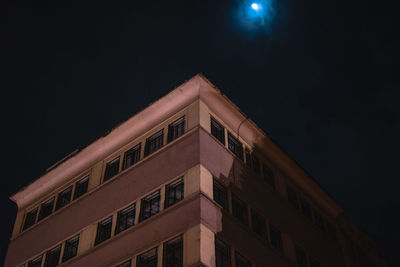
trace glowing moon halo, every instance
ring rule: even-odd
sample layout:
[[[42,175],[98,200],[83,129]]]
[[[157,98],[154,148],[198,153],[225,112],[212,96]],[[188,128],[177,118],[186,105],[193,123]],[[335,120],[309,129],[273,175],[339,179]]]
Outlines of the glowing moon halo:
[[[256,3],[252,3],[251,6],[252,9],[256,11],[257,11],[262,7],[260,5]]]

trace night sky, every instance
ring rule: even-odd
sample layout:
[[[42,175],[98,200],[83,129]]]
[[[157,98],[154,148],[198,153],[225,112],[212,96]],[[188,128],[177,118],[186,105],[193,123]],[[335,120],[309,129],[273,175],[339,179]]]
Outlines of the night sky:
[[[249,1],[207,1],[203,0],[169,1],[46,1],[42,0],[22,1],[5,0],[0,2],[0,77],[2,126],[1,135],[1,170],[0,263],[3,262],[17,208],[8,197],[40,176],[50,166],[77,148],[83,148],[102,135],[197,73],[202,72],[268,134],[346,208],[347,215],[370,234],[394,262],[400,266],[397,254],[400,250],[400,176],[398,171],[400,144],[400,84],[398,10],[385,1],[359,0],[322,1],[318,0],[263,0],[265,16],[249,14]]]

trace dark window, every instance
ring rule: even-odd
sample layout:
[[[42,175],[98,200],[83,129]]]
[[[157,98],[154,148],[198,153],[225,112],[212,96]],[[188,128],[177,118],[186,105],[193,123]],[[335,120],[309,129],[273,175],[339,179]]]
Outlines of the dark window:
[[[79,242],[79,235],[70,239],[65,242],[65,246],[63,255],[62,262],[64,262],[76,256],[77,254]]]
[[[328,235],[331,240],[336,241],[337,241],[336,230],[335,228],[331,223],[327,222],[326,225]]]
[[[311,257],[309,258],[310,260],[310,267],[321,267],[321,264],[316,260]]]
[[[314,214],[315,224],[320,230],[325,231],[325,223],[323,218],[318,212],[314,211]]]
[[[228,133],[228,149],[236,155],[237,157],[243,161],[243,147],[242,143],[238,140],[230,133]]]
[[[38,222],[39,221],[45,218],[51,214],[53,210],[54,202],[54,197],[49,200],[43,203],[42,203],[39,214],[38,218]]]
[[[265,164],[264,163],[262,167],[263,171],[263,174],[264,180],[274,188],[275,188],[275,180],[273,171]]]
[[[245,152],[246,164],[247,167],[251,168],[252,165],[251,154],[250,150],[247,148],[245,148]]]
[[[141,147],[141,143],[138,144],[124,153],[124,156],[123,169],[125,169],[133,165],[139,161],[140,161]]]
[[[117,266],[118,267],[131,267],[131,260],[129,260]]]
[[[248,217],[247,206],[244,202],[239,199],[234,195],[232,195],[232,210],[233,216],[237,218],[238,220],[247,225],[248,225]]]
[[[95,245],[97,245],[110,238],[111,237],[112,223],[112,216],[111,216],[106,219],[98,223],[96,237],[95,241]]]
[[[253,169],[256,174],[260,175],[260,162],[258,158],[258,157],[253,154],[252,155],[252,163]]]
[[[28,262],[28,267],[40,267],[42,262],[42,255],[40,255],[40,256]]]
[[[272,246],[278,250],[282,252],[283,251],[282,242],[281,232],[276,228],[270,225],[269,230],[270,228],[270,241]]]
[[[136,210],[136,205],[135,203],[130,206],[118,212],[116,225],[115,234],[117,234],[129,228],[134,225]]]
[[[46,254],[45,260],[44,267],[54,267],[58,265],[59,263],[60,256],[61,250],[61,245],[58,245],[58,246],[48,251]]]
[[[89,176],[86,176],[86,177],[77,182],[75,186],[74,197],[75,200],[87,192],[88,188]]]
[[[168,142],[170,142],[174,140],[184,134],[185,130],[185,117],[182,117],[172,123],[168,126]]]
[[[215,242],[215,253],[216,267],[230,267],[231,265],[230,251],[230,247],[223,242],[219,240],[216,237]]]
[[[57,198],[56,207],[55,209],[57,210],[65,206],[70,203],[71,199],[72,191],[72,186],[69,187],[63,191],[59,193]]]
[[[300,202],[301,204],[301,211],[304,216],[308,219],[312,221],[312,213],[311,208],[309,204],[306,200],[301,198]]]
[[[223,144],[225,145],[225,132],[224,127],[215,120],[216,119],[211,118],[211,134],[218,140]]]
[[[25,221],[23,226],[23,230],[24,230],[30,227],[35,224],[38,208],[35,208],[35,209],[31,211],[26,214]]]
[[[183,250],[182,237],[180,236],[164,243],[163,250],[163,267],[182,267],[183,265]]]
[[[151,154],[159,149],[163,146],[163,137],[164,139],[163,129],[161,129],[161,130],[154,134],[150,137],[146,139],[145,147],[144,156],[147,156]]]
[[[184,198],[184,181],[183,177],[182,177],[171,183],[166,186],[166,191],[165,208],[167,208],[172,205],[180,201]]]
[[[157,247],[154,248],[138,256],[137,257],[136,267],[157,267]]]
[[[266,223],[264,218],[253,210],[252,211],[251,213],[252,217],[252,225],[253,231],[263,238],[265,239],[267,238]]]
[[[141,200],[140,220],[141,221],[145,220],[150,217],[158,213],[160,209],[160,190],[157,190],[157,191],[147,196]]]
[[[119,156],[114,159],[106,164],[105,172],[104,177],[104,181],[106,181],[116,175],[119,171],[120,158]]]
[[[286,185],[287,193],[288,201],[297,209],[299,209],[299,206],[297,194],[291,187],[287,186]]]
[[[303,249],[300,248],[296,246],[296,257],[297,263],[299,267],[307,267],[307,257]]]
[[[240,253],[235,252],[235,259],[236,267],[251,267],[251,265],[250,261],[245,258],[239,254]]]
[[[224,210],[228,210],[228,198],[227,189],[217,181],[215,180],[217,179],[213,179],[213,198],[217,203],[221,205]]]

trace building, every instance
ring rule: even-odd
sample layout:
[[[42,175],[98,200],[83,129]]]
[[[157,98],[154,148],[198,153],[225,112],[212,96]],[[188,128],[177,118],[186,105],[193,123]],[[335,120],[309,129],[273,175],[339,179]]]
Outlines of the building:
[[[119,126],[81,151],[73,154],[62,160],[41,177],[10,197],[19,206],[4,266],[120,266],[213,266],[223,267],[268,266],[332,267],[345,266],[387,266],[371,239],[347,218],[342,207],[235,105],[202,75],[196,75]]]

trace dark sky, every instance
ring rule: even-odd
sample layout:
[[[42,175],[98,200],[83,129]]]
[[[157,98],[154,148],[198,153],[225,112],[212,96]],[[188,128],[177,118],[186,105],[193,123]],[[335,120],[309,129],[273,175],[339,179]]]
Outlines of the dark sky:
[[[8,197],[42,174],[45,169],[77,148],[82,148],[198,72],[202,72],[262,128],[346,208],[348,216],[368,232],[392,258],[397,258],[396,252],[400,251],[400,176],[398,171],[400,126],[399,48],[398,11],[386,1],[358,0],[273,0],[269,17],[264,18],[264,25],[259,19],[248,21],[243,12],[245,1],[208,1],[204,0],[166,1],[46,1],[42,0],[22,1],[4,0],[0,4],[0,75],[2,127],[1,134],[1,170],[0,262],[3,261],[16,212],[16,206]]]

